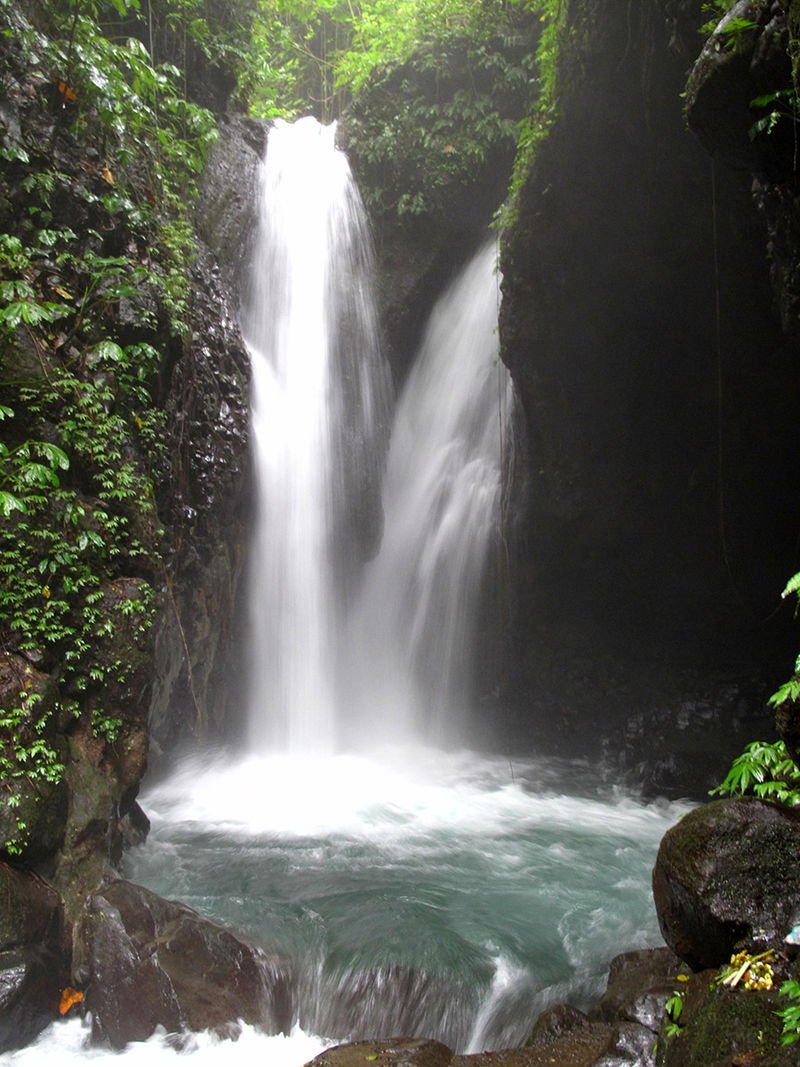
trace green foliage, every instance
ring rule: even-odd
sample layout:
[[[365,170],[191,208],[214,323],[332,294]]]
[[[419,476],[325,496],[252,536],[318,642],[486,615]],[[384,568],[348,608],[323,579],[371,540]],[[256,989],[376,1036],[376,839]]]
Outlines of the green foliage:
[[[734,0],[708,0],[702,5],[702,10],[708,17],[707,21],[700,27],[700,32],[707,36],[717,31],[727,47],[732,48],[738,47],[743,35],[759,25],[753,20],[736,16],[728,19],[724,26],[720,26],[721,20],[730,12],[734,5]],[[763,0],[756,0],[756,6],[763,5]]]
[[[536,68],[538,72],[539,90],[536,103],[530,115],[520,122],[518,129],[517,146],[507,200],[499,212],[496,222],[500,228],[511,228],[515,223],[518,212],[519,195],[538,147],[547,137],[557,112],[559,63],[562,42],[566,29],[567,4],[561,0],[538,0],[534,6],[542,24],[542,31],[536,51]]]
[[[780,986],[780,994],[790,1000],[790,1004],[777,1013],[782,1020],[783,1028],[781,1040],[784,1045],[794,1044],[800,1041],[800,982],[793,980],[787,980]]]
[[[154,503],[153,474],[163,450],[163,416],[152,395],[164,353],[140,338],[182,333],[187,314],[187,267],[194,253],[189,214],[205,151],[215,132],[212,115],[183,98],[178,69],[153,60],[140,40],[108,29],[128,28],[139,7],[134,0],[65,3],[41,3],[41,31],[34,32],[14,8],[17,45],[37,84],[60,94],[54,138],[62,129],[83,146],[84,159],[32,138],[0,151],[0,186],[14,210],[4,212],[14,231],[0,234],[0,369],[4,402],[0,406],[0,648],[36,665],[55,685],[46,705],[33,690],[0,709],[0,774],[8,786],[1,799],[13,811],[20,811],[13,781],[57,781],[64,770],[51,737],[56,726],[85,715],[95,736],[113,746],[123,725],[109,705],[123,706],[153,619],[155,596],[151,582],[158,559],[160,532]],[[8,852],[24,851],[28,831],[20,814]],[[7,0],[0,0],[0,13],[12,12]]]
[[[757,741],[746,746],[744,752],[734,760],[728,773],[722,783],[710,791],[711,795],[732,796],[752,795],[792,807],[800,801],[800,770],[789,756],[782,741],[771,743]]]
[[[800,804],[800,769],[789,754],[783,741],[770,743],[757,741],[748,745],[740,756],[736,758],[722,783],[711,791],[712,795],[734,796],[751,795],[789,806]],[[795,704],[800,698],[800,655],[795,662],[794,673],[790,679],[779,687],[769,700],[770,705],[777,708],[784,704]],[[783,600],[791,596],[800,597],[800,571],[789,579],[782,593]]]
[[[778,689],[770,698],[769,703],[776,708],[785,703],[794,703],[800,696],[800,654],[795,661],[794,673],[791,678]],[[800,605],[800,571],[789,579],[781,595],[783,600],[793,595],[799,599],[794,611],[796,616]]]
[[[97,19],[102,10],[87,8],[75,0],[69,6],[46,6],[54,29],[45,46],[44,60],[72,100],[70,123],[74,133],[88,139],[99,124],[108,157],[101,173],[108,187],[104,204],[111,215],[123,212],[135,233],[152,235],[150,271],[178,334],[185,329],[188,292],[186,266],[194,252],[189,212],[208,148],[218,134],[213,114],[184,98],[179,69],[169,62],[156,64],[142,41],[132,35],[119,40],[106,35]],[[129,14],[138,9],[138,4],[125,8]]]
[[[340,113],[347,94],[338,93],[335,86],[337,57],[352,44],[355,24],[362,10],[360,6],[347,0],[260,0],[252,31],[252,42],[239,79],[239,95],[249,103],[254,116],[265,118],[279,117],[293,119],[312,110],[325,122]],[[404,0],[403,7],[415,0]]]
[[[30,691],[29,686],[18,691],[18,704],[8,709],[0,709],[0,778],[7,788],[6,803],[14,814],[16,825],[16,834],[5,842],[5,849],[11,855],[20,855],[24,850],[28,828],[19,809],[19,794],[14,791],[13,783],[23,778],[33,782],[59,782],[64,769],[57,753],[43,735],[50,712],[40,713],[38,707],[41,701],[41,694]]]
[[[800,102],[796,88],[792,86],[759,96],[751,101],[751,107],[757,110],[765,110],[764,114],[756,120],[749,131],[751,140],[755,139],[761,133],[770,134],[776,129],[781,121],[786,120],[796,123],[800,117]]]
[[[675,990],[666,1001],[665,1006],[665,1021],[664,1032],[667,1039],[673,1039],[681,1035],[682,1029],[681,1019],[684,1003],[684,994],[683,990]]]
[[[511,159],[516,151],[515,189],[536,146],[547,133],[555,108],[559,45],[566,20],[567,0],[353,0],[259,0],[249,53],[240,72],[239,93],[257,117],[293,119],[312,110],[325,122],[346,112],[346,138],[355,155],[375,212],[419,215],[442,210],[454,185],[471,181],[490,153],[506,150]]]
[[[536,86],[534,51],[540,21],[523,4],[464,4],[417,5],[414,34],[405,31],[387,39],[372,35],[373,46],[341,70],[353,71],[357,88],[346,119],[346,137],[355,154],[371,208],[379,214],[417,215],[444,210],[454,189],[471,184],[490,156],[512,159],[518,134],[517,119],[529,110]]]

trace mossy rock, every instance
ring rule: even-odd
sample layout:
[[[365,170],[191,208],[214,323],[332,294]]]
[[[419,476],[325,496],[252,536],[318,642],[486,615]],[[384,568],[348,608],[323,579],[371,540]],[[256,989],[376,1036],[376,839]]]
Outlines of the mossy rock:
[[[696,808],[666,833],[661,843],[653,875],[654,899],[662,934],[673,951],[693,968],[716,967],[726,963],[738,941],[756,939],[759,943],[780,945],[800,912],[800,871],[795,860],[800,849],[800,813],[752,798],[716,801]]]
[[[782,1023],[776,1013],[788,1003],[776,990],[762,990],[730,989],[715,982],[718,971],[704,971],[694,976],[688,986],[680,1019],[681,1029],[677,1036],[667,1038],[664,1027],[658,1041],[657,1067],[724,1067],[740,1063],[760,1067],[790,1067],[798,1062],[797,1046],[781,1046]]]

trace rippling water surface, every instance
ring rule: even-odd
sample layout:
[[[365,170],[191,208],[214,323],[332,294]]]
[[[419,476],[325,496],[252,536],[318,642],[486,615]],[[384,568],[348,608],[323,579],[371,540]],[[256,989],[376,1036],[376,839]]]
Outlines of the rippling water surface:
[[[300,1067],[327,1043],[370,1036],[429,1036],[466,1051],[517,1045],[524,1040],[537,1013],[560,999],[583,1005],[602,990],[609,959],[620,951],[661,943],[650,893],[650,873],[660,837],[687,807],[679,803],[644,803],[629,794],[600,789],[587,766],[405,749],[386,752],[379,757],[344,756],[309,758],[278,756],[231,762],[186,763],[142,797],[153,826],[148,842],[128,855],[128,877],[228,924],[286,961],[296,986],[297,1017],[292,1035],[268,1037],[245,1027],[238,1043],[221,1042],[208,1035],[194,1035],[180,1049],[194,1064],[243,1062],[254,1055],[271,1067]],[[51,1028],[38,1045],[0,1061],[34,1066],[58,1052],[60,1064],[86,1058],[118,1060],[112,1053],[83,1050],[84,1030],[74,1021]],[[162,1035],[122,1053],[123,1060],[175,1060],[175,1040]]]

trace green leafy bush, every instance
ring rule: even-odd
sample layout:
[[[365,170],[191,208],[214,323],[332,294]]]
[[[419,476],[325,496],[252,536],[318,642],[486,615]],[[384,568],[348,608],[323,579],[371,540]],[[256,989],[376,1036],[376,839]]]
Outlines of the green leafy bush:
[[[791,1003],[777,1013],[783,1021],[782,1044],[787,1045],[796,1044],[800,1039],[800,982],[793,980],[788,980],[781,984],[780,991],[781,995],[790,999]]]
[[[754,795],[760,798],[791,806],[800,802],[800,770],[788,754],[782,740],[771,743],[756,741],[747,745],[743,753],[734,760],[723,782],[711,791],[711,795],[732,796]]]

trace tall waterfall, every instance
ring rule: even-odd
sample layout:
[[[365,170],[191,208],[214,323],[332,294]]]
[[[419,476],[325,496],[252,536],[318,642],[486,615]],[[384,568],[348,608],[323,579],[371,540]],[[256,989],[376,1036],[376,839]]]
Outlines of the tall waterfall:
[[[262,173],[260,222],[243,322],[253,368],[253,429],[258,508],[251,580],[251,738],[255,751],[278,749],[307,753],[385,741],[442,740],[467,703],[475,626],[487,556],[497,542],[503,461],[508,442],[511,380],[498,358],[496,328],[499,296],[493,245],[486,245],[439,301],[395,414],[388,456],[383,431],[387,423],[388,378],[379,354],[370,283],[369,243],[361,204],[343,154],[334,147],[334,131],[308,119],[272,129]]]
[[[252,419],[257,501],[256,528],[251,575],[251,740],[256,751],[274,747],[301,752],[332,750],[336,740],[335,672],[339,656],[337,635],[345,609],[349,577],[379,525],[378,479],[384,450],[382,438],[388,404],[388,376],[379,355],[373,303],[370,292],[370,249],[361,202],[345,157],[334,145],[335,129],[306,118],[291,126],[280,122],[270,131],[267,154],[262,165],[260,213],[250,288],[242,315],[244,335],[251,355],[253,383]]]

